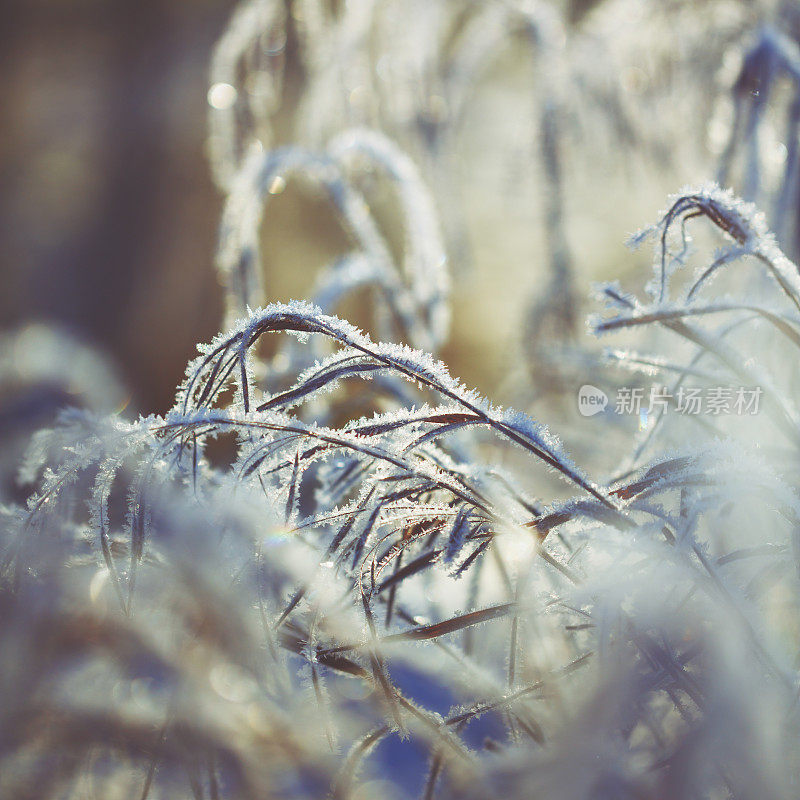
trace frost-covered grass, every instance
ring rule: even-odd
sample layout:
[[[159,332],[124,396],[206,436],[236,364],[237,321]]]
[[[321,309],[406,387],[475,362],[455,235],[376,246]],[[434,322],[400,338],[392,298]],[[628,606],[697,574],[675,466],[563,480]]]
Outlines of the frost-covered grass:
[[[440,3],[415,4],[420,47],[394,72],[385,64],[368,102],[386,118],[355,119],[336,105],[368,68],[376,42],[394,53],[389,33],[412,12],[397,3],[295,4],[308,84],[298,104],[298,143],[277,142],[277,94],[244,93],[244,75],[281,84],[287,21],[284,3],[250,0],[237,12],[214,57],[211,82],[217,87],[211,121],[212,168],[225,200],[217,262],[228,305],[224,329],[191,359],[170,411],[132,419],[91,409],[62,411],[55,426],[35,435],[19,473],[28,501],[3,505],[0,547],[0,793],[3,797],[204,798],[789,798],[800,782],[800,538],[798,372],[800,281],[798,270],[756,206],[712,182],[683,189],[632,244],[654,243],[653,275],[641,296],[614,282],[597,287],[606,309],[590,319],[591,333],[620,339],[603,352],[580,333],[575,299],[581,271],[570,252],[561,152],[576,96],[601,102],[598,84],[585,82],[581,34],[546,4],[477,4],[459,12]],[[528,324],[533,395],[593,383],[610,388],[635,380],[666,387],[670,400],[652,411],[637,431],[610,408],[576,429],[594,467],[573,459],[554,428],[523,410],[505,409],[455,378],[439,356],[448,336],[452,286],[464,278],[448,260],[465,217],[447,202],[459,113],[435,130],[406,125],[416,100],[410,75],[436,76],[453,109],[464,111],[483,61],[506,37],[522,34],[550,75],[533,136],[543,156],[547,229],[541,297]],[[269,302],[269,275],[262,275],[260,225],[271,199],[289,179],[322,187],[353,245],[321,272],[309,301]],[[688,415],[674,408],[681,390],[757,386],[759,413]],[[397,205],[389,221],[368,202],[370,181],[385,181]],[[365,300],[368,334],[336,315],[343,304]],[[756,40],[790,70],[793,45],[771,34]],[[658,85],[644,102],[656,109],[671,90]],[[633,123],[614,105],[606,124]],[[595,4],[599,31],[605,10],[625,3]]]

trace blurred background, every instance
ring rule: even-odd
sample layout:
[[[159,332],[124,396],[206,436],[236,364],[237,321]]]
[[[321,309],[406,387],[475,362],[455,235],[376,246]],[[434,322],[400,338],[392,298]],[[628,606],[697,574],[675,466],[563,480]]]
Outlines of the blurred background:
[[[234,2],[227,0],[22,0],[5,5],[0,33],[2,127],[0,133],[0,328],[7,330],[37,322],[52,322],[76,337],[100,348],[117,368],[136,408],[164,411],[196,342],[214,335],[221,321],[221,304],[213,263],[221,200],[211,181],[205,156],[207,76],[211,47],[223,28]]]
[[[454,110],[447,89],[467,48],[457,41],[485,8],[479,3],[438,3],[441,11],[411,0],[410,5],[377,3],[371,32],[389,59],[393,97],[409,90],[414,119],[390,109],[371,98],[365,84],[343,85],[348,113],[330,120],[381,127],[410,152],[442,204],[456,196],[455,212],[445,221],[454,281],[453,334],[441,355],[466,382],[503,401],[525,405],[514,383],[536,357],[530,344],[543,330],[580,337],[590,283],[597,278],[640,276],[651,255],[626,252],[625,235],[654,220],[668,193],[714,175],[734,116],[731,95],[745,52],[763,21],[787,20],[794,3],[700,1],[588,0],[532,4],[564,21],[549,46],[570,74],[543,72],[528,53],[543,43],[511,26],[486,52],[486,65],[472,70],[472,86],[459,113],[458,136],[440,135]],[[209,74],[212,51],[236,4],[230,0],[19,0],[6,9],[0,32],[2,127],[0,131],[0,330],[28,330],[35,342],[39,324],[47,323],[104,353],[121,386],[120,406],[149,413],[166,411],[196,343],[213,337],[223,322],[223,301],[213,262],[223,198],[213,183],[206,153]],[[262,231],[269,300],[305,296],[319,268],[344,248],[341,228],[318,195],[292,185],[271,207]],[[284,27],[278,41],[282,69],[267,145],[319,138],[336,130],[302,112],[301,93],[312,70],[324,76],[326,67],[300,53],[300,40],[313,41],[305,3],[286,0]],[[549,323],[539,317],[553,315],[554,269],[561,260],[569,269],[568,309]],[[553,98],[559,113],[555,174],[541,108]],[[343,9],[373,4],[327,2],[331,31],[346,31]],[[454,166],[446,193],[430,159],[437,148]],[[787,153],[778,134],[760,143],[779,168]],[[333,48],[329,68],[340,65],[348,48]],[[433,49],[424,40],[435,21],[440,39]],[[559,217],[561,242],[552,243],[553,213]],[[426,45],[438,60],[416,59]],[[372,66],[382,81],[387,63]]]

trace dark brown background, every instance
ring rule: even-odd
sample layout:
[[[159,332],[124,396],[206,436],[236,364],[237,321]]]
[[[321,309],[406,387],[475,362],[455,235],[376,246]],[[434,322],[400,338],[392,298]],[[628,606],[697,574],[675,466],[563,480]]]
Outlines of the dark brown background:
[[[219,328],[221,309],[212,262],[221,200],[210,180],[205,154],[207,69],[211,50],[232,9],[233,0],[21,0],[4,10],[0,30],[0,244],[0,329],[7,330],[32,320],[54,321],[109,353],[133,393],[132,405],[146,411],[164,411],[195,343],[212,335]]]

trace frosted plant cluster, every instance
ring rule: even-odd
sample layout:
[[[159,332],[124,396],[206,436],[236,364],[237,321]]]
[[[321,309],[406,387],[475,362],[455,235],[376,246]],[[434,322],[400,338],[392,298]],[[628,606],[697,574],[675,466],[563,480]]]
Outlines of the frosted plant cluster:
[[[448,334],[451,283],[458,276],[447,260],[460,219],[448,152],[477,73],[512,33],[529,37],[550,77],[534,139],[543,143],[550,237],[550,300],[569,315],[574,288],[557,153],[568,100],[588,75],[571,53],[580,37],[552,4],[322,3],[249,1],[236,12],[212,59],[211,164],[225,200],[217,262],[228,305],[224,329],[191,359],[170,411],[133,420],[95,408],[64,410],[54,427],[35,434],[18,475],[29,500],[3,505],[0,547],[0,794],[5,797],[204,798],[787,798],[800,782],[800,517],[796,356],[800,343],[800,276],[757,207],[712,183],[683,189],[634,243],[654,242],[654,277],[643,290],[607,283],[597,289],[607,308],[589,321],[594,333],[619,338],[600,365],[590,348],[582,353],[597,375],[625,370],[659,380],[674,398],[682,387],[757,386],[763,394],[761,413],[747,417],[680,415],[667,403],[634,433],[607,414],[593,421],[591,448],[622,453],[602,476],[576,464],[553,429],[524,412],[501,407],[453,377],[438,356]],[[290,179],[318,187],[341,219],[353,249],[324,268],[308,301],[269,302],[269,276],[262,275],[260,225],[275,194]],[[281,108],[288,35],[300,41],[308,80],[298,104],[298,142],[282,142],[272,123]],[[367,180],[388,182],[402,236],[393,238],[366,197]],[[369,334],[336,315],[348,299],[369,296]],[[436,75],[450,116],[414,93]],[[416,12],[419,41],[405,50],[406,22]],[[604,8],[625,3],[594,3],[601,32]],[[376,42],[389,60],[372,65]]]

